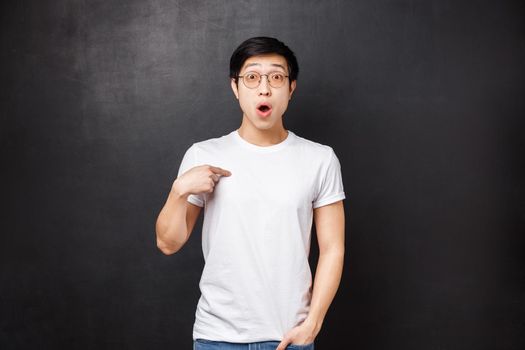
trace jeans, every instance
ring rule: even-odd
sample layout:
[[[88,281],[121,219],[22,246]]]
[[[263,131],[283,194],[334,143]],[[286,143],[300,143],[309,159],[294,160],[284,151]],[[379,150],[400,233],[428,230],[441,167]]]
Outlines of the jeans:
[[[193,350],[275,350],[281,341],[266,341],[250,343],[234,343],[222,341],[214,341],[203,339],[197,339],[193,341]],[[314,350],[314,342],[308,344],[302,345],[296,345],[290,344],[285,348],[288,350]]]

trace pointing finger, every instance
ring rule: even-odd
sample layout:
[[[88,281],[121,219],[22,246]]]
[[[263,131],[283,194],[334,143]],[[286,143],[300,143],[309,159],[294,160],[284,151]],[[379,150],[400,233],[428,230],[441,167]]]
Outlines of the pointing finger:
[[[216,174],[224,175],[225,176],[230,176],[231,174],[231,172],[227,170],[220,168],[221,167],[210,166],[210,170]]]

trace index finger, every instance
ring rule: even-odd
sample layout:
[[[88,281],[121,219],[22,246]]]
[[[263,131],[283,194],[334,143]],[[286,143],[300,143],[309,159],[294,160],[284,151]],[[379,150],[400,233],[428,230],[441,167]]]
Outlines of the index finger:
[[[219,167],[214,166],[210,166],[210,170],[215,173],[218,174],[227,176],[231,175],[231,172],[227,170],[223,169]]]

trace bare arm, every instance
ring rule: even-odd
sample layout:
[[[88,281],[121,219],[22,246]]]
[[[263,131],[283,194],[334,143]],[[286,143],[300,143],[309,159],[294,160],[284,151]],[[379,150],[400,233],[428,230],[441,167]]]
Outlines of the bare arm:
[[[229,176],[232,174],[227,170],[205,164],[190,169],[176,179],[173,184],[167,200],[158,217],[156,223],[156,230],[157,246],[164,254],[169,255],[175,253],[182,248],[190,236],[196,221],[201,211],[201,207],[189,203],[187,199],[190,194],[197,194],[205,192],[211,193],[221,176]]]
[[[328,309],[335,295],[340,283],[343,268],[345,244],[344,243],[345,223],[344,208],[342,200],[328,205],[314,209],[314,216],[320,253],[315,278],[311,304],[309,314],[305,322],[310,323],[313,327],[316,336],[319,332]]]
[[[189,194],[182,193],[174,186],[169,194],[166,202],[160,213],[156,222],[156,226],[157,246],[163,253],[167,255],[175,253],[180,250],[189,238],[193,230],[196,221],[201,211],[201,207],[194,205],[186,200]]]

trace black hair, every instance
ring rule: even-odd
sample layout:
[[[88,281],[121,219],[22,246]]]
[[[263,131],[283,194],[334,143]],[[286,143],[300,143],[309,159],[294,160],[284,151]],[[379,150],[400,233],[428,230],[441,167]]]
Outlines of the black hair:
[[[298,63],[294,53],[282,42],[275,38],[269,37],[253,37],[242,42],[233,53],[230,60],[230,78],[234,79],[237,84],[238,82],[238,76],[245,61],[249,58],[253,56],[268,54],[277,54],[282,56],[287,60],[289,75],[289,81],[291,82],[297,79],[299,71]]]

